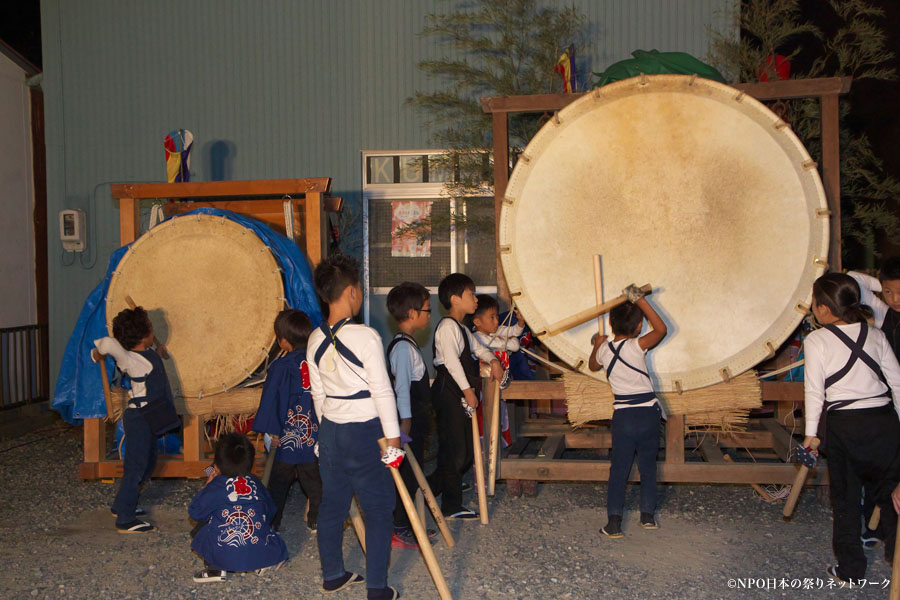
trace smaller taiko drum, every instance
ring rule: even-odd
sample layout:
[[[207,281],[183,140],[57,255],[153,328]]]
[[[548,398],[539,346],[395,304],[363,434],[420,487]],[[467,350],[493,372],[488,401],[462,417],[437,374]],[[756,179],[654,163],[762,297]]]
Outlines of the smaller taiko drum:
[[[148,310],[157,338],[165,344],[171,359],[164,361],[175,395],[195,397],[222,392],[238,385],[266,360],[275,342],[272,322],[284,305],[284,289],[281,272],[270,249],[252,230],[221,216],[192,214],[172,218],[151,229],[133,243],[119,263],[111,279],[106,301],[107,327],[112,334],[112,318],[127,306],[126,295]]]

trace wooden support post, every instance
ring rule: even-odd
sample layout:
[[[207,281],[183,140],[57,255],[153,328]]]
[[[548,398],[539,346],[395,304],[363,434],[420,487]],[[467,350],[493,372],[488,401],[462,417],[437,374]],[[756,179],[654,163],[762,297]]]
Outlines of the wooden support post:
[[[103,418],[90,418],[84,420],[84,463],[96,463],[102,460],[106,445],[105,440],[105,424]]]
[[[419,519],[424,525],[426,521],[425,508],[425,501],[424,494],[421,488],[416,490],[415,501],[416,509]]]
[[[494,113],[492,117],[493,154],[494,162],[493,166],[494,184],[495,240],[500,240],[500,218],[502,205],[508,183],[509,171],[508,136],[508,116],[504,113]],[[497,296],[507,302],[510,298],[508,286],[503,272],[499,249],[496,248],[496,262]]]
[[[833,271],[840,272],[842,265],[841,250],[840,160],[839,149],[839,99],[837,95],[826,95],[821,97],[822,172],[823,185],[831,214],[830,221],[829,263]]]
[[[792,489],[783,509],[783,520],[791,520],[793,512],[799,498],[799,496],[806,481],[807,475],[810,469],[806,465],[801,465],[794,480]],[[813,438],[810,449],[815,450],[818,448],[820,441],[818,438]]]
[[[685,462],[684,441],[685,434],[684,415],[676,414],[668,416],[666,427],[666,439],[665,462],[669,464],[682,464]]]
[[[322,194],[313,192],[307,192],[304,204],[304,215],[303,238],[305,242],[307,257],[313,266],[318,265],[324,257],[323,226],[324,221],[323,217]]]
[[[202,456],[201,452],[203,437],[202,426],[202,422],[199,416],[193,415],[183,415],[183,448],[185,461],[201,461]],[[195,476],[201,476],[202,472]]]
[[[895,548],[892,565],[892,574],[890,591],[889,600],[900,600],[900,551],[896,551],[900,546],[900,522],[899,520],[895,540]]]

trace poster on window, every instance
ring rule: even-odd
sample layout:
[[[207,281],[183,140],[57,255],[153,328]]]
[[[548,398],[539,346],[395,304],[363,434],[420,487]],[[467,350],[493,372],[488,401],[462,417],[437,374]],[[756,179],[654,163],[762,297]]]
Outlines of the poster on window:
[[[428,200],[416,200],[412,201],[392,201],[391,238],[391,257],[431,257],[431,236],[430,227],[426,227],[424,236],[420,235],[421,231],[410,232],[404,235],[397,235],[398,229],[409,225],[431,215],[432,201]]]

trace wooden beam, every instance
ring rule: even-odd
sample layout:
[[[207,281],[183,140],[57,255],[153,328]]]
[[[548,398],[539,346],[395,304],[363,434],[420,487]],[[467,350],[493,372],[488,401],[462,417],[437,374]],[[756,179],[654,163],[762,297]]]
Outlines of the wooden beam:
[[[821,97],[831,97],[836,100],[838,95],[849,93],[853,77],[829,77],[831,78],[794,79],[764,82],[730,84],[735,88],[745,92],[759,100],[790,99],[820,96]]]
[[[803,382],[774,381],[761,381],[761,399],[765,402],[802,402],[804,398],[804,386]]]
[[[792,483],[796,474],[796,467],[790,464],[738,463],[715,464],[694,462],[681,464],[657,462],[657,481],[662,482],[679,482],[683,483],[786,484]],[[609,481],[610,461],[554,459],[506,459],[500,461],[504,479],[551,481]],[[818,467],[810,475],[807,485],[823,485],[827,483],[827,469],[821,460]],[[640,481],[637,469],[633,467],[628,481]]]
[[[666,441],[665,462],[668,464],[683,464],[685,459],[684,444],[685,432],[684,415],[673,415],[668,416],[665,435]]]
[[[566,437],[562,435],[549,436],[542,445],[537,455],[538,458],[556,459],[560,457],[566,448]]]
[[[199,417],[194,415],[183,415],[183,445],[184,459],[187,461],[200,461],[203,448],[203,440],[204,438],[202,429],[203,423]]]
[[[563,383],[559,381],[512,381],[507,389],[503,391],[502,396],[505,401],[516,400],[553,399],[562,400],[566,399],[565,387]]]
[[[724,454],[717,445],[712,437],[706,435],[699,444],[699,450],[702,456],[707,463],[716,464],[724,464],[726,463]]]
[[[809,97],[835,97],[849,92],[853,80],[849,76],[812,79],[796,79],[767,82],[729,84],[734,87],[760,100],[787,99]],[[483,113],[494,113],[540,112],[560,110],[581,97],[586,93],[577,94],[543,94],[481,98],[480,102]]]
[[[324,228],[325,221],[323,208],[322,195],[317,192],[309,192],[304,205],[303,239],[305,240],[305,251],[308,259],[313,267],[317,266],[325,257],[326,247],[325,240],[327,239]]]
[[[773,448],[779,458],[789,463],[792,450],[794,446],[799,445],[793,438],[790,432],[773,418],[761,419],[762,424],[773,436]]]
[[[331,186],[331,178],[327,177],[317,178],[264,180],[169,183],[125,184],[110,185],[111,195],[115,198],[158,199],[203,197],[260,196],[275,196],[314,193],[327,193]]]

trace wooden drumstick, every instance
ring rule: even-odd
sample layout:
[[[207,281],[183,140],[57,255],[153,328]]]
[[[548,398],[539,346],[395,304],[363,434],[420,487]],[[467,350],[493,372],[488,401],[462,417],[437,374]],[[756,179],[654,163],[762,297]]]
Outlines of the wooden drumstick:
[[[164,344],[163,345],[154,334],[153,342],[156,347],[159,354],[163,359],[169,359],[169,355],[166,348]],[[135,310],[137,306],[133,300],[129,295],[125,295],[125,300],[127,304],[131,310]]]
[[[473,445],[477,492],[478,496],[480,517],[481,523],[485,525],[488,524],[487,503],[485,488],[485,477],[481,443],[477,419],[477,413],[473,413],[471,419],[472,425]]]
[[[879,506],[875,506],[872,514],[867,525],[868,529],[873,531],[877,529],[879,525],[880,521],[880,516],[881,510]]]
[[[276,447],[272,447],[270,442],[270,448],[265,462],[263,475],[261,480],[264,486],[268,489],[269,482],[274,462],[274,458],[276,453]]]
[[[92,349],[92,355],[97,361],[100,367],[101,375],[101,381],[107,412],[107,418],[111,421],[115,421],[115,414],[110,390],[109,389],[109,381],[106,368],[106,355],[102,354],[97,349]]]
[[[420,488],[416,490],[415,501],[416,510],[420,520],[423,524],[426,522],[426,518],[425,513],[426,507],[425,503],[424,494]]]
[[[799,497],[806,480],[809,469],[806,465],[801,465],[797,474],[794,480],[791,492],[785,504],[783,511],[783,519],[790,520]],[[811,450],[816,450],[821,442],[818,438],[813,438],[811,445]]]
[[[419,519],[413,502],[397,468],[389,467],[397,489],[402,501],[427,567],[442,600],[452,600],[451,593],[435,556],[433,548],[423,524]],[[386,438],[381,438],[377,441],[383,452],[388,446]]]
[[[491,412],[491,417],[490,421],[491,427],[489,443],[487,495],[493,497],[495,494],[495,487],[497,476],[497,466],[499,454],[499,439],[501,426],[500,419],[500,412],[501,394],[499,381],[490,381],[492,397]]]
[[[900,600],[900,522],[899,520],[895,539],[894,556],[893,554],[891,585],[889,596],[890,600]]]
[[[439,528],[448,546],[453,547],[455,543],[452,535],[447,525],[439,506],[423,472],[415,457],[411,451],[408,444],[404,444],[404,449],[406,453],[405,460],[407,460],[415,476],[420,489],[431,512],[435,521]]]
[[[595,295],[597,304],[600,305],[603,303],[602,278],[602,266],[601,255],[598,254],[593,256],[594,273]],[[606,336],[605,321],[601,314],[598,318],[598,333],[602,336]]]
[[[606,313],[618,306],[627,302],[627,297],[623,294],[611,300],[582,311],[548,326],[546,334],[548,336],[556,335]],[[652,293],[652,288],[651,284],[646,284],[639,289],[646,294]]]
[[[349,512],[352,524],[360,543],[362,549],[365,554],[366,551],[366,546],[365,539],[366,535],[365,530],[365,524],[361,515],[355,495],[351,500]]]

